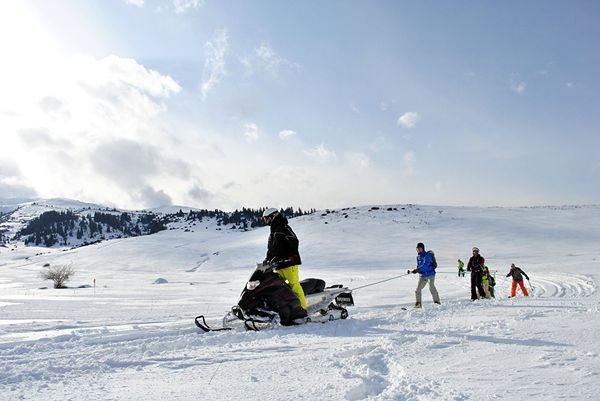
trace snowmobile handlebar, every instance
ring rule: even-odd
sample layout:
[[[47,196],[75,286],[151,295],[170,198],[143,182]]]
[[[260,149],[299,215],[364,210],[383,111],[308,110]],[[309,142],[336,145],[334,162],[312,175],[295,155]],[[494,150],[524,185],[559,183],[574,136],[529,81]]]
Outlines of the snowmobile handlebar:
[[[257,263],[257,268],[255,269],[262,271],[262,272],[266,272],[268,270],[274,270],[274,267],[268,262],[260,262],[262,263]]]

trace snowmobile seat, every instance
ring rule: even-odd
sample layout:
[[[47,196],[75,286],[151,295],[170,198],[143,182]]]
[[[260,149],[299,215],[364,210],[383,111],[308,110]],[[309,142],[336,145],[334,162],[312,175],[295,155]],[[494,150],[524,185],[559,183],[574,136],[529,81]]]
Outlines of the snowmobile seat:
[[[323,292],[325,287],[325,281],[321,279],[313,278],[309,278],[301,281],[300,283],[305,295],[313,294]]]

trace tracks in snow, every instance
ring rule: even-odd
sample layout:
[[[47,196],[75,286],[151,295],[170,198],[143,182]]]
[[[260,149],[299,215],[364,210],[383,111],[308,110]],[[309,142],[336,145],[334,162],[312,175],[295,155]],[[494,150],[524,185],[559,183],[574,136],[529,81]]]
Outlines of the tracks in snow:
[[[552,273],[547,273],[542,276],[533,278],[531,283],[534,287],[533,296],[546,298],[553,297],[561,298],[566,297],[570,298],[585,297],[591,296],[597,290],[597,284],[589,277],[579,275]]]
[[[218,373],[244,368],[234,375],[245,390],[251,391],[269,376],[278,377],[279,368],[264,372],[263,359],[286,358],[301,361],[301,374],[307,377],[314,374],[327,379],[314,388],[315,394],[335,394],[341,399],[350,401],[365,399],[420,399],[465,400],[472,398],[472,389],[457,385],[423,371],[419,364],[422,355],[428,355],[433,364],[443,364],[447,359],[457,364],[456,354],[466,352],[479,358],[485,357],[490,349],[496,352],[518,349],[526,351],[533,348],[544,357],[553,352],[571,352],[568,347],[544,333],[539,333],[542,338],[522,337],[515,324],[535,324],[535,320],[563,312],[559,309],[545,309],[530,300],[519,299],[517,306],[534,309],[520,314],[520,320],[505,317],[489,306],[513,306],[512,301],[500,300],[472,304],[465,300],[450,299],[440,307],[434,306],[418,311],[402,311],[393,304],[385,312],[376,307],[363,307],[347,321],[259,333],[222,333],[208,336],[197,333],[190,318],[183,321],[132,323],[116,322],[112,325],[103,325],[93,321],[67,323],[63,322],[37,322],[21,328],[7,327],[0,331],[0,373],[0,384],[27,393],[20,383],[37,386],[59,386],[68,376],[82,383],[92,377],[101,377],[111,384],[115,384],[112,374],[119,372],[148,372],[154,378],[176,370],[184,377],[199,377],[199,386],[225,387],[229,378]],[[549,272],[542,275],[532,274],[533,298],[556,299],[558,303],[571,302],[571,298],[588,298],[596,292],[597,284],[588,276]],[[491,372],[493,367],[491,363],[483,366]],[[308,346],[313,352],[303,352]]]

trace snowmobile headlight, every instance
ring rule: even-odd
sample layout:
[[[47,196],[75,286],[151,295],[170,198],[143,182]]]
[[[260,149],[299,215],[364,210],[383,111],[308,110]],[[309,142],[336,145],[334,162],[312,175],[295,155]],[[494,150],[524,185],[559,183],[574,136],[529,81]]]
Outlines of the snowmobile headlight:
[[[247,290],[251,291],[258,287],[260,283],[259,279],[254,281],[249,281],[246,286]]]

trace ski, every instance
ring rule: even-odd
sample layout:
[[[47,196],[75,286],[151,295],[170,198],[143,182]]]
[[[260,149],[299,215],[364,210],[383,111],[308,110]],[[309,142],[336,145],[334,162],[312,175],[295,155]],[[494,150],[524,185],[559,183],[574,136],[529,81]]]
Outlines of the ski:
[[[205,318],[203,315],[199,315],[194,319],[196,326],[203,330],[204,332],[219,331],[225,331],[232,330],[231,328],[225,327],[213,328],[209,326],[206,322]]]

